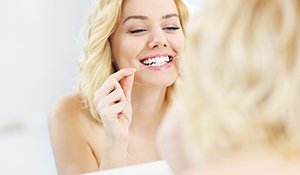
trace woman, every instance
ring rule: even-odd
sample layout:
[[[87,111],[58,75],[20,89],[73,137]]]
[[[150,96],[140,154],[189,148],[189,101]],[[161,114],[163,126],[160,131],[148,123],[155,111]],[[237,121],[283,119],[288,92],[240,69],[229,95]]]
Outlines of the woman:
[[[85,49],[85,58],[80,62],[81,70],[80,91],[64,96],[58,101],[50,115],[49,122],[50,135],[58,173],[63,174],[81,173],[124,166],[158,160],[160,159],[154,144],[156,132],[171,99],[169,95],[178,76],[178,57],[184,48],[184,27],[188,17],[187,9],[181,0],[99,0],[97,7],[90,19],[90,25],[87,45]]]
[[[182,80],[178,87],[179,100],[168,114],[159,134],[159,144],[162,153],[176,173],[180,174],[187,170],[195,169],[195,171],[186,174],[200,174],[204,175],[217,174],[243,175],[250,174],[263,175],[268,174],[277,175],[286,174],[293,175],[300,174],[300,78],[300,1],[274,0],[235,0],[229,1],[215,0],[204,2],[191,25],[191,34],[187,43],[186,54],[184,54]],[[173,147],[178,145],[178,129],[182,129],[182,147]],[[182,128],[177,121],[178,127],[174,127],[176,115],[183,122]],[[184,158],[188,161],[182,162]]]

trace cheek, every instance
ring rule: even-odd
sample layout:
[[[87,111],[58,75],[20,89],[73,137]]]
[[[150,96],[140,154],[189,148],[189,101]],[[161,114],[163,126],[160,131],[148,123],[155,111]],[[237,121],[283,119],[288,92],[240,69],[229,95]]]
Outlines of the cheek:
[[[137,57],[138,53],[143,49],[142,44],[141,42],[134,40],[125,40],[125,39],[121,41],[115,46],[117,46],[114,50],[114,54],[113,54],[116,65],[120,68],[131,66],[134,66],[135,63],[134,63]]]
[[[119,42],[115,44],[117,46],[118,50],[115,52],[118,52],[118,56],[130,55],[132,58],[132,55],[135,55],[140,52],[140,51],[143,47],[144,46],[143,41],[141,38],[134,38],[122,37],[119,41]]]
[[[123,58],[127,58],[129,54],[133,52],[132,48],[133,49],[135,45],[136,44],[132,41],[130,41],[130,39],[120,31],[117,31],[112,37],[111,47],[112,51],[113,58],[115,59],[116,63],[120,63],[125,59]]]
[[[177,37],[171,38],[171,42],[174,44],[172,44],[174,51],[175,49],[178,53],[182,53],[184,51],[185,39],[184,35],[182,35],[184,34],[180,35]]]

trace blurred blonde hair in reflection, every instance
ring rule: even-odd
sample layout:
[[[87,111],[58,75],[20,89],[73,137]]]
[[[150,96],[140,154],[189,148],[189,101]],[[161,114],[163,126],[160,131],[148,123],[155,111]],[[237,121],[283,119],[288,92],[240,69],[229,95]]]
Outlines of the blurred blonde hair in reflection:
[[[189,147],[188,151],[192,152],[194,157],[202,157],[201,161],[207,162],[227,155],[231,153],[254,148],[271,149],[286,157],[300,155],[300,19],[300,1],[296,0],[209,0],[202,4],[200,13],[196,14],[194,21],[191,25],[192,30],[187,43],[187,49],[183,61],[183,73],[182,78],[184,82],[180,84],[179,89],[185,112],[184,119],[186,127],[184,129]]]
[[[120,21],[122,4],[124,3],[124,0],[100,0],[95,8],[89,18],[87,43],[85,47],[84,53],[84,57],[79,61],[80,67],[80,73],[79,90],[83,97],[86,105],[89,109],[94,119],[100,122],[100,120],[93,104],[94,99],[93,97],[95,92],[111,74],[115,72],[112,62],[112,56],[110,44],[109,39],[116,29]],[[187,8],[182,0],[174,0],[178,10],[181,24],[181,25],[185,33],[185,27],[189,17]],[[167,97],[169,97],[172,92],[174,87],[172,86],[167,89]]]

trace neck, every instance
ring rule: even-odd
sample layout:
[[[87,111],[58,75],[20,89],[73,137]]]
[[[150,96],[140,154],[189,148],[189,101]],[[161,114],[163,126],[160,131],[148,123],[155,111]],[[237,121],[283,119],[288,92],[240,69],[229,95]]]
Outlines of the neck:
[[[131,128],[134,130],[139,128],[143,128],[143,130],[148,130],[146,129],[152,130],[157,128],[164,114],[167,107],[165,98],[166,92],[167,87],[152,87],[146,86],[139,84],[134,84],[133,88],[132,89],[132,111],[133,117],[131,125]]]

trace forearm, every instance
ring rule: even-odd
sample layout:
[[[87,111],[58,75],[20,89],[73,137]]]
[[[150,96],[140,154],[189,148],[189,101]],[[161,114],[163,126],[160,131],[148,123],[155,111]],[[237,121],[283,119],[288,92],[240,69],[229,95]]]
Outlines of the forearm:
[[[119,167],[126,166],[128,165],[128,161],[129,159],[127,149],[128,144],[117,144],[113,145],[107,145],[102,156],[100,164],[100,170],[110,169]]]

